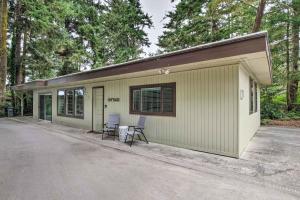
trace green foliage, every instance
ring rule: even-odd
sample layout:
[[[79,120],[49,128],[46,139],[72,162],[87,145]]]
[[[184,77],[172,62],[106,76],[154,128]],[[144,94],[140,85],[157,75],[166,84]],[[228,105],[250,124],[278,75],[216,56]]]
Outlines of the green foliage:
[[[22,9],[22,28],[20,31],[27,36],[27,40],[25,54],[22,59],[22,63],[26,68],[26,76],[31,80],[48,78],[80,71],[89,68],[95,68],[109,64],[127,61],[131,59],[138,58],[142,51],[142,47],[150,44],[143,28],[152,26],[151,18],[142,11],[139,0],[109,0],[105,1],[67,0],[48,1],[40,0],[17,0],[11,2],[11,13],[12,29],[13,31],[17,23],[14,16],[16,3],[21,1]],[[13,67],[9,74],[14,84],[16,75]],[[11,67],[14,66],[14,52],[10,52]],[[12,45],[14,45],[14,38],[12,38]],[[13,47],[10,51],[14,51]]]
[[[295,110],[292,111],[288,112],[287,112],[284,118],[287,119],[300,120],[300,112]]]
[[[139,1],[135,0],[130,0],[126,1],[122,0],[108,0],[105,9],[104,19],[105,23],[105,34],[107,38],[107,46],[108,50],[109,58],[108,62],[113,63],[119,63],[138,58],[142,52],[142,46],[149,46],[150,44],[146,34],[143,30],[146,27],[150,28],[153,25],[148,15],[143,13]]]
[[[279,119],[284,117],[285,115],[284,110],[285,112],[285,105],[280,104],[272,102],[262,101],[261,104],[261,118],[264,119]]]
[[[254,22],[256,11],[255,5],[258,1],[251,0],[243,1],[243,2],[235,0],[214,0],[210,1],[206,0],[201,1],[183,0],[176,5],[176,10],[170,12],[165,16],[170,20],[164,27],[166,30],[159,39],[159,46],[163,48],[164,51],[171,51],[198,45],[204,43],[211,42],[231,37],[232,36],[246,33],[250,31]]]
[[[272,121],[269,119],[262,119],[261,121],[261,125],[265,125],[263,126],[270,125],[268,124]]]

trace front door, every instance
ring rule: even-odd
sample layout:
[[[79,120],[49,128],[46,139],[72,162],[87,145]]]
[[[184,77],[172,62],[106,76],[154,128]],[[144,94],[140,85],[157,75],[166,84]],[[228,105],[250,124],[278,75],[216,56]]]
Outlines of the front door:
[[[52,95],[39,95],[39,119],[50,121],[52,121]]]
[[[102,87],[96,87],[98,88],[93,88],[93,118],[92,116],[93,131],[99,131],[103,129],[104,117],[104,88]]]

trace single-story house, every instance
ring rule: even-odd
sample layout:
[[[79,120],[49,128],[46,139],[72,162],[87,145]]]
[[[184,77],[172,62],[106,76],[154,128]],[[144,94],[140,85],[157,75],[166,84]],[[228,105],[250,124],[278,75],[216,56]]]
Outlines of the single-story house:
[[[179,147],[233,157],[239,157],[260,126],[260,86],[272,84],[272,67],[267,32],[260,32],[243,36],[197,46],[173,52],[91,70],[67,75],[47,80],[37,80],[16,86],[15,90],[33,90],[33,117],[37,119],[48,120],[53,122],[96,131],[101,129],[109,114],[114,113],[119,113],[121,117],[120,125],[134,125],[141,114],[147,116],[145,127],[145,133],[149,141]]]

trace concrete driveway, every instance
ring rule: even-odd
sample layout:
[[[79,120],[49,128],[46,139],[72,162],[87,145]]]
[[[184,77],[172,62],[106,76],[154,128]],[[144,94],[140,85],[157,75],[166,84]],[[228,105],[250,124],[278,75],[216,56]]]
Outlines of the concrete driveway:
[[[299,159],[300,131],[289,130],[282,135],[283,129],[263,129],[254,139],[241,160],[186,150],[175,150],[171,148],[153,145],[135,146],[133,152],[125,151],[115,148],[108,148],[100,144],[83,139],[68,136],[57,129],[47,128],[30,123],[20,123],[0,118],[0,199],[101,199],[189,199],[299,199],[299,177],[291,178],[299,174]],[[278,171],[275,166],[282,170],[283,165],[288,166],[288,170]],[[169,162],[158,158],[169,157]],[[134,153],[137,149],[146,155]],[[281,136],[273,138],[272,134]],[[160,151],[153,157],[155,151]],[[146,156],[147,151],[151,156]],[[290,138],[287,142],[284,138]],[[270,139],[272,143],[268,147]],[[278,158],[278,162],[273,160]]]

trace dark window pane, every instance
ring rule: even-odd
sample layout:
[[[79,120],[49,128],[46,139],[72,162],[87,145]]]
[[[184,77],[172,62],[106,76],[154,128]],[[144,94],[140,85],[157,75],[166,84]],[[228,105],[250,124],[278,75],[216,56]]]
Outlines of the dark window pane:
[[[66,114],[69,115],[73,115],[74,113],[74,104],[73,106],[74,98],[74,92],[73,90],[69,90],[68,89],[67,94],[66,105],[67,103],[66,109],[67,107]]]
[[[163,112],[173,112],[173,87],[163,87],[162,90],[163,94],[162,92],[163,100]]]
[[[76,109],[75,113],[77,117],[78,116],[80,117],[84,115],[84,90],[82,89],[76,89],[75,92],[75,111]]]
[[[141,111],[141,91],[139,90],[133,90],[133,95],[132,93],[133,97],[132,97],[133,99],[132,110],[135,111]]]
[[[249,103],[250,109],[249,107],[250,113],[250,114],[253,113],[254,109],[253,110],[254,106],[253,99],[254,98],[253,85],[253,81],[250,77],[249,88]]]
[[[50,95],[45,95],[45,109],[46,107],[45,112],[46,112],[45,114],[46,120],[51,121],[52,121],[52,96]]]
[[[39,119],[43,119],[44,121],[45,117],[45,100],[44,96],[45,97],[44,95],[40,95],[39,98],[39,116],[40,114]]]
[[[58,110],[58,114],[60,115],[64,115],[65,113],[65,92],[64,90],[60,90],[59,92],[58,90],[58,97],[57,101],[58,100],[57,104]]]
[[[154,88],[143,88],[141,89],[142,101],[142,112],[160,112],[160,103],[161,99],[160,97],[161,89],[160,87],[156,87]]]

